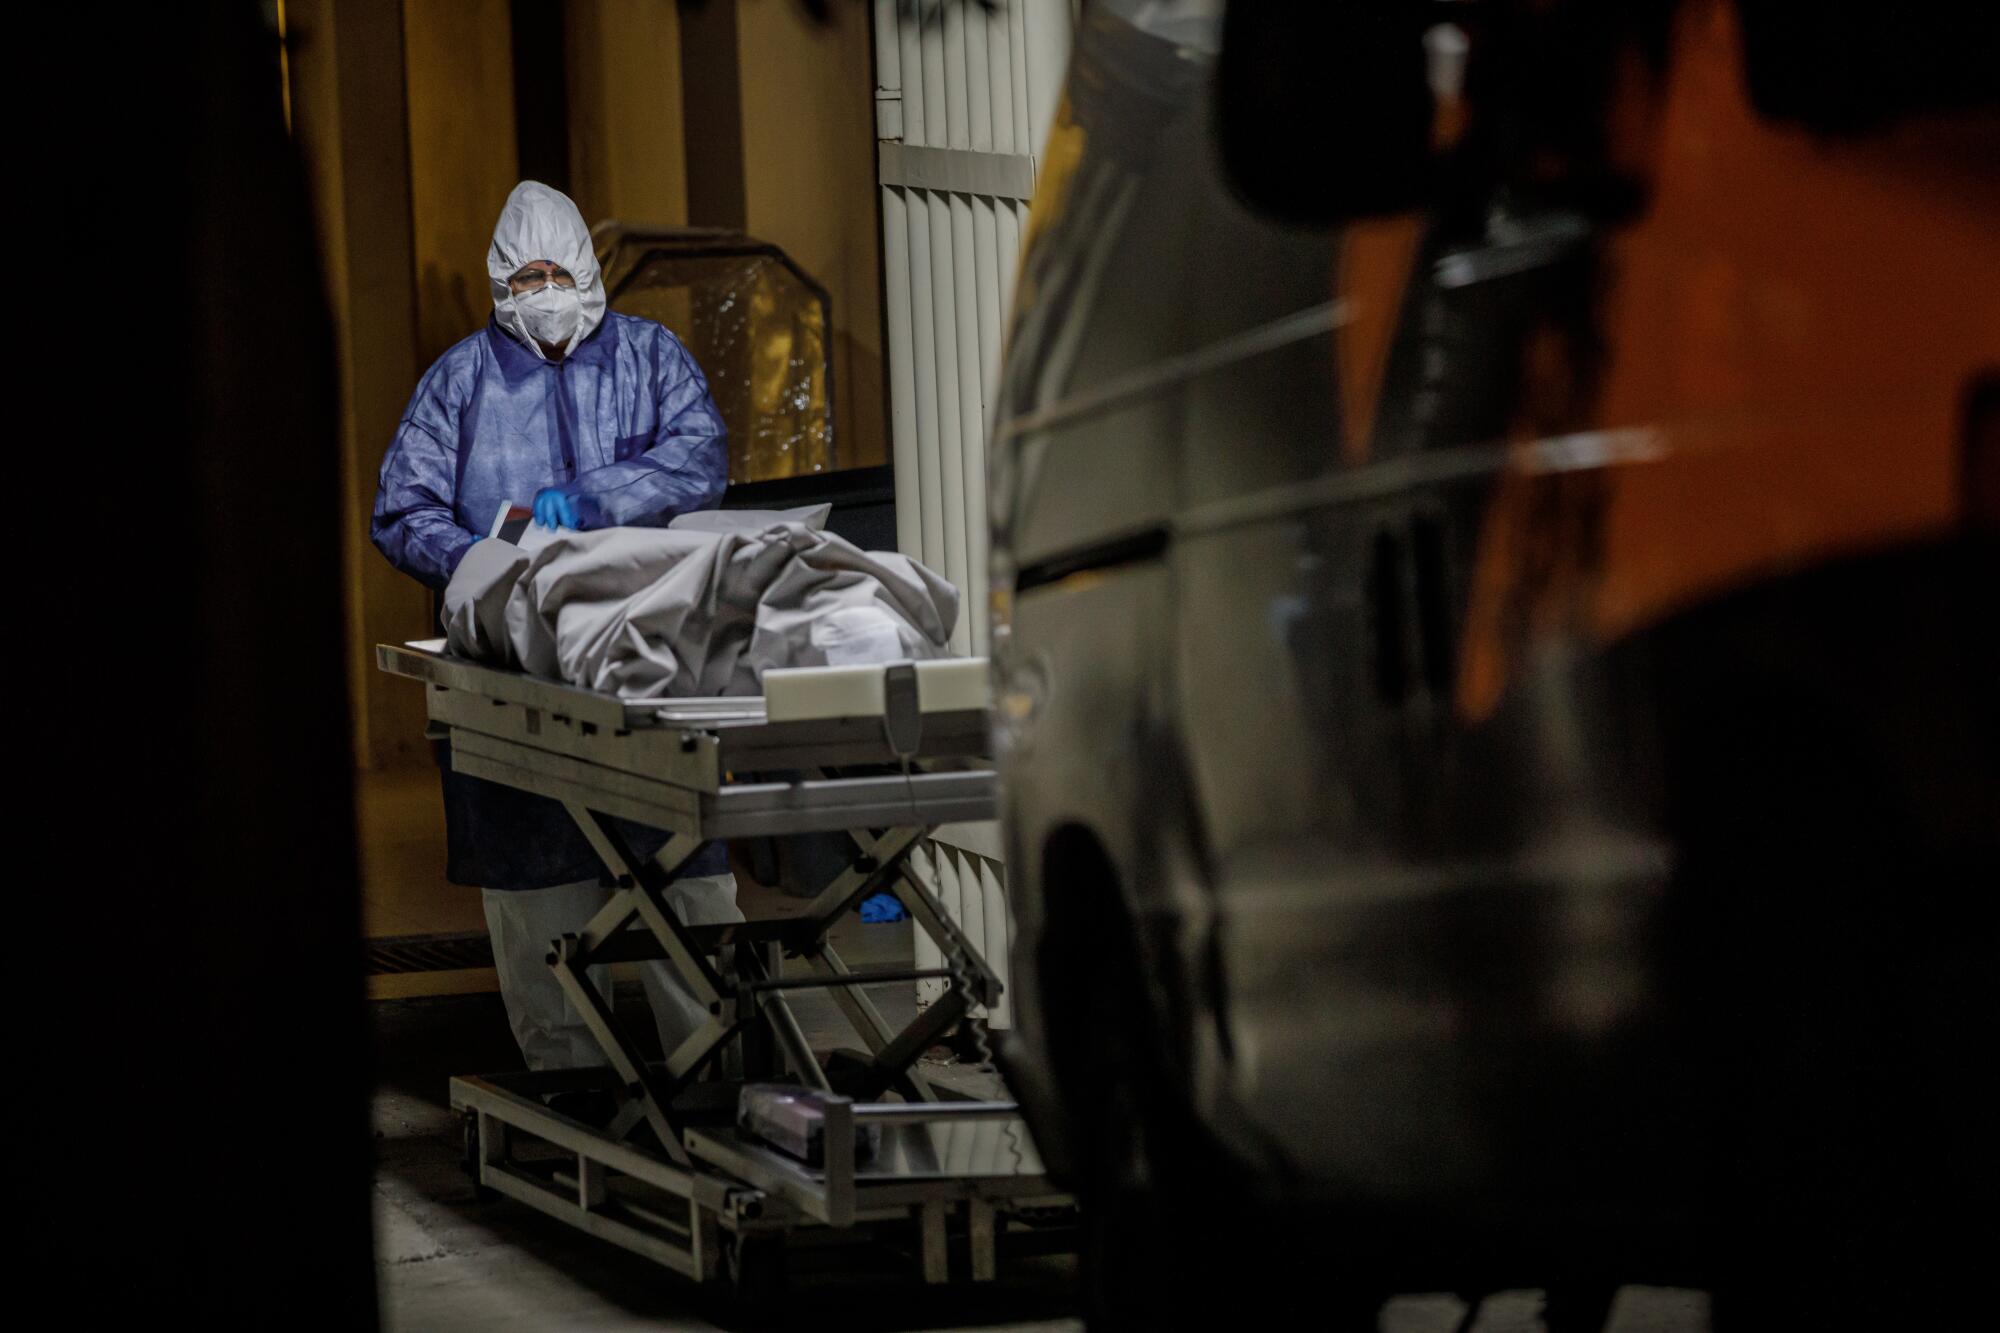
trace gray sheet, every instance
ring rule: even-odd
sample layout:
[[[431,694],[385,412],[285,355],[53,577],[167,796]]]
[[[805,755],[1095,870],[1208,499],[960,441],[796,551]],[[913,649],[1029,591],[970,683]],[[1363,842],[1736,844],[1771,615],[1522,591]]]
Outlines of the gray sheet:
[[[445,592],[444,627],[451,652],[631,698],[761,693],[761,672],[774,667],[857,664],[943,656],[958,613],[959,593],[947,580],[896,552],[864,552],[838,536],[794,522],[755,529],[714,532],[625,527],[562,535],[531,554],[500,540],[481,540],[463,558]]]

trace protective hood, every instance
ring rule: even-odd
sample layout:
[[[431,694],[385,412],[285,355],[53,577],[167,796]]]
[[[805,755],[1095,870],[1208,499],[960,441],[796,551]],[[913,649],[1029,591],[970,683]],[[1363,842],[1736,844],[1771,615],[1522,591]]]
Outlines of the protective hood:
[[[502,327],[540,356],[544,354],[530,329],[573,328],[559,341],[565,355],[596,330],[603,320],[606,301],[600,270],[586,225],[575,203],[562,193],[536,181],[523,181],[510,193],[498,221],[488,255],[488,267],[497,319]],[[551,295],[555,288],[516,297],[509,289],[509,278],[526,264],[547,260],[567,270],[576,279],[573,322],[560,307],[568,304],[570,297]],[[535,310],[535,303],[558,308]]]

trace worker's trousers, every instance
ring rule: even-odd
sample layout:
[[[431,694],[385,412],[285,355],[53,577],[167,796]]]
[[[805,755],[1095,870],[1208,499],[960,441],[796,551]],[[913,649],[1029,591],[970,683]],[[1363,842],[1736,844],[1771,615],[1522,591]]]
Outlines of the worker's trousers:
[[[607,1064],[605,1054],[547,961],[555,938],[579,931],[604,906],[614,891],[589,881],[530,891],[482,891],[502,997],[511,1028],[528,1068],[537,1071]],[[637,964],[664,1051],[670,1053],[710,1015],[688,992],[670,962],[656,960]],[[741,921],[733,875],[686,877],[671,884],[665,897],[687,925],[706,925]],[[611,995],[609,968],[601,965],[587,970],[594,989],[609,1002]]]

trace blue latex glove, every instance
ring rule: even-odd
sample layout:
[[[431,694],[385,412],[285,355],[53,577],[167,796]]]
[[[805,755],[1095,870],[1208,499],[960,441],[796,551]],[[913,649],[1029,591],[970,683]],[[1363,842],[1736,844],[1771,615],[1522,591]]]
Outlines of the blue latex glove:
[[[892,893],[880,892],[863,901],[858,912],[865,923],[882,923],[899,921],[906,918],[907,913],[900,901]]]
[[[554,529],[565,528],[576,529],[580,526],[575,500],[559,488],[544,488],[534,496],[532,507],[536,522],[542,526]]]

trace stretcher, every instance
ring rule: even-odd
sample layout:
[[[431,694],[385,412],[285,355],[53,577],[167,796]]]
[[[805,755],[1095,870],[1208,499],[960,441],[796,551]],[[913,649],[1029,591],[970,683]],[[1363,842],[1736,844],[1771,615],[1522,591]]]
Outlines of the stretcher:
[[[911,853],[937,825],[994,818],[997,778],[985,761],[988,734],[983,663],[958,661],[766,672],[765,696],[641,701],[599,693],[452,656],[436,640],[377,646],[380,670],[424,682],[432,737],[448,739],[455,770],[561,801],[619,885],[609,902],[580,932],[552,941],[548,962],[600,1045],[606,1064],[592,1069],[454,1077],[450,1104],[465,1117],[468,1167],[479,1184],[699,1281],[722,1279],[746,1288],[769,1282],[791,1242],[891,1241],[915,1253],[927,1282],[949,1281],[956,1252],[973,1280],[993,1279],[1002,1250],[1061,1244],[1073,1202],[1050,1184],[1014,1103],[960,1097],[920,1071],[919,1059],[967,1014],[998,999],[999,982],[910,862]],[[846,832],[848,862],[797,915],[719,925],[687,925],[664,892],[683,864],[710,839]],[[598,964],[666,958],[710,1018],[660,1061],[645,1060],[589,974]],[[850,969],[828,937],[844,913],[875,892],[894,893],[948,964],[938,969]],[[823,1155],[811,1163],[786,1154],[735,1123],[735,1096],[744,1083],[780,1081],[813,1089],[825,1114]],[[827,991],[866,1055],[830,1071],[809,1045],[788,996],[809,988]],[[889,1023],[864,986],[938,980],[944,992],[901,1028]],[[567,1092],[599,1093],[615,1111],[606,1125],[554,1111],[544,1098]],[[637,856],[619,819],[671,834],[655,856]]]

